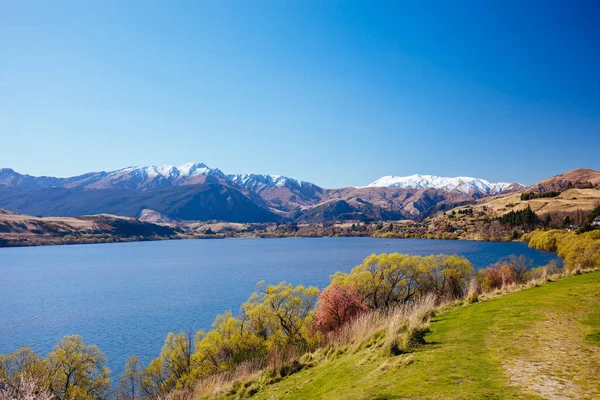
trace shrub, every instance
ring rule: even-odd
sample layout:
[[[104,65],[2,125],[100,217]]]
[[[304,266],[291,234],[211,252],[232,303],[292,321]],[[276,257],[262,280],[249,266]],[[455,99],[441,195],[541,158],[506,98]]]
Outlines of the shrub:
[[[492,265],[484,269],[479,270],[477,273],[477,280],[483,292],[488,292],[503,287],[504,281],[502,273],[497,265]]]
[[[522,256],[517,257],[513,255],[502,259],[496,263],[477,272],[477,280],[483,292],[487,292],[507,286],[519,283],[525,283],[529,278],[529,271],[532,261]]]
[[[450,299],[462,298],[465,294],[467,286],[473,274],[473,268],[470,262],[466,258],[453,255],[434,255],[421,258],[419,264],[419,268],[418,285],[421,295],[432,293],[439,299],[445,298]]]
[[[542,266],[530,269],[529,274],[529,279],[536,281],[548,281],[549,277],[553,275],[560,274],[561,270],[555,261],[551,261],[549,264]]]
[[[369,308],[363,298],[353,286],[343,287],[336,284],[332,284],[326,288],[320,293],[315,314],[315,321],[316,327],[320,332],[325,333],[336,329],[353,319],[361,313],[366,311]]]

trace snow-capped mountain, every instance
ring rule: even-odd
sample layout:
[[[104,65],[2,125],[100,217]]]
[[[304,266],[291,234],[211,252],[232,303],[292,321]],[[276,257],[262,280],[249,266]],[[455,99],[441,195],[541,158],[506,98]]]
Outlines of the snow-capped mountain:
[[[445,177],[430,175],[424,175],[417,174],[409,176],[385,176],[376,180],[366,187],[412,188],[410,189],[418,189],[431,188],[449,191],[456,191],[467,195],[471,194],[494,195],[509,190],[514,190],[525,187],[523,185],[506,182],[502,182],[492,183],[486,180],[480,178],[466,177]]]
[[[17,187],[24,189],[34,189],[54,187],[85,189],[107,189],[112,188],[142,190],[215,182],[236,186],[255,193],[285,188],[303,196],[313,196],[325,190],[311,183],[280,175],[242,174],[232,174],[226,175],[220,170],[199,162],[191,162],[175,166],[171,165],[137,166],[110,171],[92,172],[70,178],[40,177],[20,174],[11,169],[0,169],[0,186]],[[492,183],[484,179],[469,177],[446,177],[416,174],[409,176],[385,176],[369,184],[366,188],[386,187],[391,188],[423,189],[428,188],[459,192],[466,195],[485,196],[523,189],[523,185],[505,182]]]
[[[83,186],[89,188],[102,188],[113,187],[143,190],[145,189],[203,183],[206,181],[207,177],[211,177],[219,179],[226,179],[225,174],[218,169],[211,168],[202,163],[187,163],[177,166],[167,165],[136,167],[130,167],[106,173],[99,173],[101,178],[91,184]]]
[[[280,175],[243,174],[230,174],[226,177],[231,181],[253,191],[257,191],[266,186],[269,187],[274,187],[295,189],[312,188],[317,186],[314,184]]]
[[[303,221],[317,221],[417,218],[435,211],[437,206],[463,204],[482,197],[523,189],[522,185],[503,182],[491,183],[483,179],[467,177],[444,177],[428,175],[414,175],[406,177],[385,176],[365,187],[351,187],[335,189],[325,189],[310,183],[281,175],[235,174],[226,175],[220,170],[198,162],[179,165],[164,165],[129,167],[113,171],[92,172],[68,178],[38,177],[18,173],[11,169],[0,169],[0,207],[20,212],[37,215],[82,215],[104,213],[134,217],[177,220],[212,220],[242,222]]]
[[[108,172],[103,171],[97,172],[92,172],[77,176],[67,178],[41,177],[20,174],[11,169],[0,169],[0,185],[18,187],[25,189],[34,189],[54,187],[71,188],[100,189],[114,188],[143,190],[164,187],[203,183],[208,179],[226,179],[225,175],[218,169],[211,168],[202,163],[187,163],[177,166],[167,165],[136,167],[130,167]]]
[[[241,187],[245,190],[258,194],[266,203],[270,207],[284,211],[291,211],[299,207],[319,203],[325,190],[309,182],[302,181],[280,175],[235,174],[226,175],[230,182],[235,185]]]

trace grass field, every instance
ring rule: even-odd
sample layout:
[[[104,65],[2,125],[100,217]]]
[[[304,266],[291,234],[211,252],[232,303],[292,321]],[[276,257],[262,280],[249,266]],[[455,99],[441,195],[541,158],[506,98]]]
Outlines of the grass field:
[[[530,399],[550,398],[555,399],[600,399],[600,271],[567,278],[491,300],[442,312],[431,321],[431,333],[426,336],[427,344],[408,354],[389,356],[376,346],[364,347],[360,350],[332,353],[314,367],[306,368],[274,384],[262,386],[252,397],[258,399],[414,399],[503,399],[507,398]]]

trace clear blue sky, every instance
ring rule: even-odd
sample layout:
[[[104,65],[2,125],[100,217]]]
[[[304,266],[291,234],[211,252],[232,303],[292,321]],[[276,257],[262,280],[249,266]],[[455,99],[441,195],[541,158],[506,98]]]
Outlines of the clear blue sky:
[[[0,166],[35,175],[71,176],[94,170],[110,170],[132,165],[169,164],[200,161],[229,173],[278,173],[306,180],[328,187],[366,184],[381,176],[420,173],[454,176],[461,175],[530,183],[575,167],[600,168],[600,4],[596,1],[361,1],[82,1],[7,1],[0,1]]]

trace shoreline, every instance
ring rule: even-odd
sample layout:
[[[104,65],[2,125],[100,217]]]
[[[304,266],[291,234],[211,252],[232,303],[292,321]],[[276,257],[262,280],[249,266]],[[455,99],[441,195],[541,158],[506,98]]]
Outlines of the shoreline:
[[[260,235],[236,236],[214,235],[183,235],[174,237],[154,237],[132,238],[115,237],[109,238],[80,238],[70,241],[65,241],[63,237],[54,237],[40,240],[39,237],[29,241],[25,238],[21,237],[15,240],[6,239],[5,237],[0,236],[0,249],[7,248],[34,247],[59,246],[87,245],[94,244],[107,244],[141,242],[167,241],[176,240],[211,240],[234,239],[280,239],[311,238],[315,239],[324,238],[365,238],[395,240],[412,239],[453,241],[482,242],[494,242],[499,243],[522,242],[519,240],[508,240],[486,241],[481,239],[467,238],[453,238],[451,239],[439,237],[383,237],[371,235],[286,235],[278,236]]]

